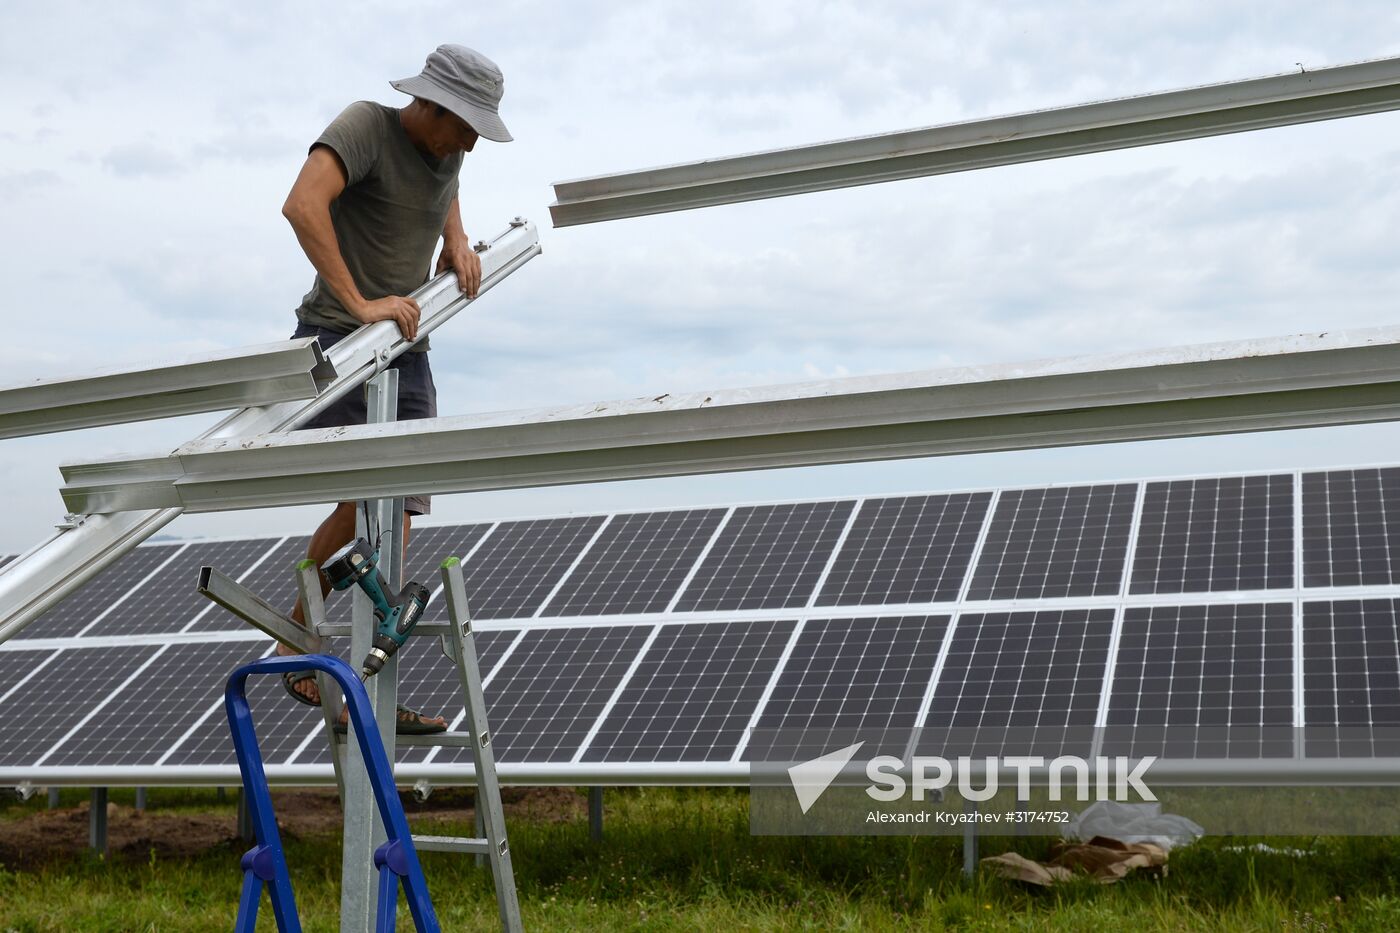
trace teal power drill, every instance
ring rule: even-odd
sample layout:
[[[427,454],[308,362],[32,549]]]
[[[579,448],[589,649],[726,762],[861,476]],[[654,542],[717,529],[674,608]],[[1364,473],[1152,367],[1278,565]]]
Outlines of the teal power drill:
[[[398,594],[391,594],[386,581],[377,568],[379,555],[364,538],[356,538],[329,558],[320,569],[334,590],[343,591],[357,584],[373,603],[377,624],[371,648],[363,662],[361,680],[367,679],[380,671],[385,663],[403,644],[423,614],[431,594],[425,586],[416,582],[407,582]]]

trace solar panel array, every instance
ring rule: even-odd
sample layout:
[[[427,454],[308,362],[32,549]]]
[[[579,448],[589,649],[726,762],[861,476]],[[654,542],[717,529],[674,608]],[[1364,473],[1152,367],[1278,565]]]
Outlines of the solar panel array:
[[[955,733],[993,754],[1011,728],[1055,752],[1096,741],[1104,752],[1192,758],[1400,757],[1400,549],[1400,467],[912,495],[522,520],[414,529],[409,575],[436,586],[436,566],[449,554],[463,559],[498,761],[511,763],[641,765],[688,774],[754,757],[818,755],[842,731],[861,729],[884,751],[900,752],[914,726],[928,749]],[[194,593],[197,567],[212,564],[282,607],[293,600],[292,565],[305,553],[305,537],[155,543],[141,546],[0,647],[0,767],[202,767],[234,764],[221,704],[222,682],[233,666],[269,651],[268,641]],[[254,715],[270,766],[327,761],[319,713],[290,701],[271,677],[250,686]],[[426,637],[401,652],[401,700],[461,723],[454,669]],[[470,761],[464,749],[411,747],[399,750],[400,761],[449,769]],[[756,748],[754,735],[783,728],[784,744]],[[348,599],[338,597],[331,611],[347,615]],[[428,617],[446,615],[438,596]]]

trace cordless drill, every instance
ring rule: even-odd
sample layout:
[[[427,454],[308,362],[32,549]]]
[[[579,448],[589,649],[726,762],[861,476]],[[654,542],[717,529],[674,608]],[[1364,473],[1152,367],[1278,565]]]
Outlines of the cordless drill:
[[[380,671],[385,663],[403,644],[422,615],[430,598],[430,592],[423,584],[407,582],[398,594],[390,594],[387,582],[377,569],[379,555],[364,538],[356,538],[329,558],[320,569],[334,590],[341,591],[357,584],[373,604],[377,624],[370,651],[363,661],[361,680],[367,679]]]

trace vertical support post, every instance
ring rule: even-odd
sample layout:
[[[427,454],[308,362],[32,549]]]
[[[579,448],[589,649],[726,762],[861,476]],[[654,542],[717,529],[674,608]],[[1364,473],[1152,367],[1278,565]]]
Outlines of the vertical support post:
[[[963,875],[969,879],[975,875],[978,858],[978,839],[977,824],[973,822],[965,823],[963,842]],[[976,801],[965,798],[963,802],[963,814],[974,814],[978,812],[978,806]]]
[[[603,817],[604,811],[603,788],[599,786],[588,787],[588,808],[590,839],[595,843],[601,843],[603,835]]]
[[[60,804],[60,789],[57,787],[48,787],[47,798],[48,809],[52,810],[58,808]]]
[[[143,786],[135,788],[135,808],[137,812],[144,813],[147,807],[147,788]]]
[[[240,839],[248,843],[255,842],[255,830],[246,790],[240,790],[237,803],[237,832]]]
[[[222,804],[226,803],[226,788],[222,786],[218,786],[216,789],[216,799],[217,803]]]
[[[89,831],[89,847],[105,859],[108,851],[108,821],[107,816],[108,794],[108,787],[92,787],[91,792]]]
[[[379,874],[374,862],[374,851],[388,838],[375,802],[366,763],[359,755],[345,754],[342,761],[344,825],[341,896],[341,933],[361,933],[375,928]],[[357,518],[357,534],[373,541],[363,513],[368,510],[377,520],[380,539],[379,568],[392,590],[401,587],[402,567],[402,498],[370,502]],[[395,763],[397,655],[387,661],[380,672],[365,683],[390,767]],[[397,413],[397,371],[389,369],[367,382],[368,424],[394,421]],[[352,589],[353,608],[352,617],[351,664],[359,664],[371,647],[375,624],[372,604],[358,587]],[[356,747],[353,720],[347,738],[347,749]]]

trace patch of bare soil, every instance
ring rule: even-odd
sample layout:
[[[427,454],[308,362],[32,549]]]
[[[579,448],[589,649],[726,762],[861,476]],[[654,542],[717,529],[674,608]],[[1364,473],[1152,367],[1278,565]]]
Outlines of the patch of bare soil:
[[[153,856],[162,860],[194,857],[218,849],[240,851],[248,845],[238,837],[236,812],[233,807],[207,812],[163,812],[157,807],[140,812],[131,807],[108,804],[109,858],[141,862]],[[84,804],[77,807],[38,811],[19,819],[0,822],[0,865],[12,870],[23,870],[80,856],[88,846],[89,806]],[[332,790],[290,789],[273,791],[273,804],[284,839],[340,832],[343,823],[338,795]],[[502,788],[502,799],[508,821],[562,822],[586,818],[586,797],[573,788]],[[426,802],[419,803],[407,792],[400,796],[411,823],[469,822],[473,817],[473,793],[470,789],[446,788],[435,791]]]

